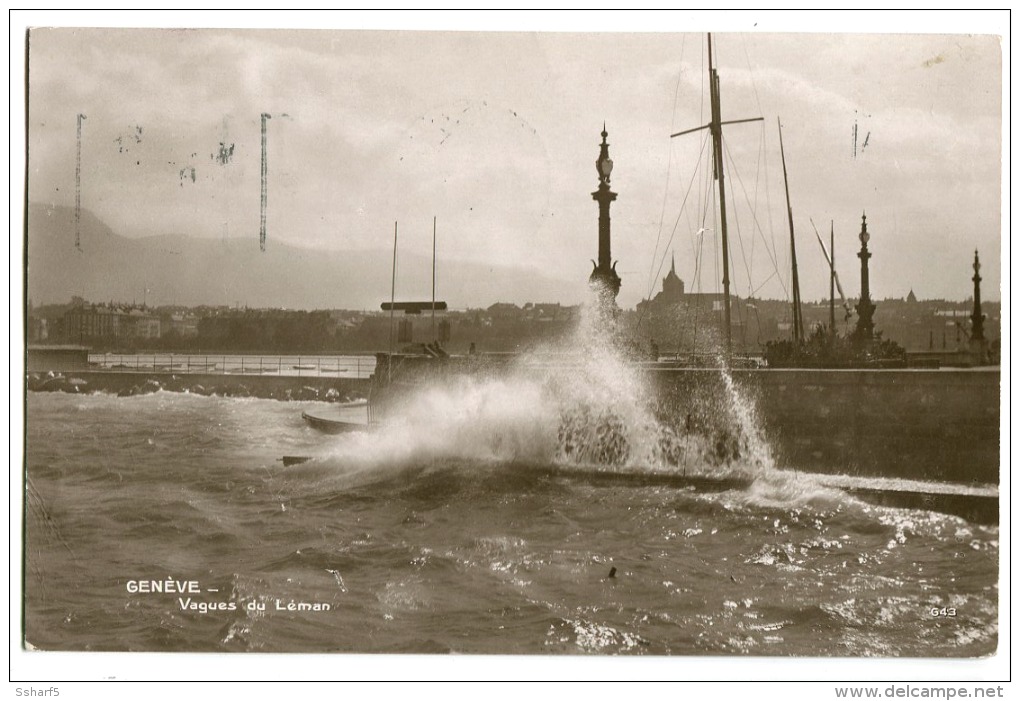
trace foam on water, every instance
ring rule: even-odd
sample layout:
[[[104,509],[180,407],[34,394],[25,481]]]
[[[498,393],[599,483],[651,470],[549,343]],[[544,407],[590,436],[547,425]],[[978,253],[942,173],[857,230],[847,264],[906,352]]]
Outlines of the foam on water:
[[[555,451],[557,418],[540,383],[519,378],[503,379],[462,376],[443,384],[436,384],[410,393],[402,399],[401,405],[377,431],[338,436],[330,454],[331,459],[346,460],[365,465],[385,465],[416,464],[440,458],[482,461],[548,460]]]
[[[742,469],[759,470],[750,487],[717,491],[659,486],[671,480],[636,482],[636,487],[546,475],[596,471],[683,471],[733,469],[716,461],[713,428],[697,416],[694,431],[686,431],[687,400],[664,408],[653,383],[626,361],[578,351],[573,370],[545,373],[526,365],[502,377],[460,377],[409,395],[378,434],[323,436],[300,420],[303,403],[161,394],[128,398],[33,393],[28,400],[26,638],[41,649],[520,654],[873,655],[960,657],[993,654],[997,642],[999,530],[939,514],[834,501],[810,476],[774,470],[752,458],[755,436],[740,436]],[[174,598],[124,598],[124,577],[192,577],[220,590],[223,601],[268,603],[267,611],[202,614],[181,610]],[[625,460],[616,464],[587,464],[561,447],[562,416],[570,411],[614,411],[615,429],[629,441]],[[740,415],[753,417],[753,396],[747,395],[748,413],[734,407],[719,375],[711,374],[711,411],[727,431]],[[273,600],[325,601],[335,607],[327,616],[274,613]],[[677,464],[660,449],[663,434],[689,445]],[[276,461],[281,454],[328,454],[326,458],[283,468]],[[931,607],[956,607],[962,614],[953,620],[929,618]],[[593,418],[575,436],[604,425]]]
[[[806,505],[815,506],[823,509],[830,508],[856,501],[842,490],[821,484],[810,475],[774,470],[760,472],[746,491],[740,497],[743,503],[750,506],[783,508]]]
[[[772,472],[772,452],[760,429],[753,401],[744,395],[726,370],[721,370],[723,396],[713,398],[712,407],[702,407],[698,414],[712,416],[711,425],[692,428],[690,415],[664,412],[647,375],[625,354],[626,343],[612,307],[599,303],[597,294],[583,309],[578,329],[566,345],[567,358],[552,369],[539,362],[549,349],[543,348],[521,356],[510,370],[496,375],[475,374],[450,377],[404,394],[378,430],[336,437],[325,462],[343,469],[390,468],[436,460],[463,460],[471,462],[523,462],[546,465],[590,466],[600,470],[758,476]]]

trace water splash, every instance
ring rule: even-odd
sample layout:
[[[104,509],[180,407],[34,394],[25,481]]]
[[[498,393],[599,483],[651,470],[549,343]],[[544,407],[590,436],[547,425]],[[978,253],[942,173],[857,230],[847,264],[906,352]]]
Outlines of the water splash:
[[[746,455],[755,473],[770,472],[776,467],[770,445],[763,434],[756,404],[735,384],[731,370],[723,365],[719,372],[726,391],[725,405],[729,410],[737,430],[737,439],[744,455]]]
[[[399,403],[378,430],[338,437],[332,456],[370,464],[411,465],[446,458],[480,461],[547,460],[555,453],[555,428],[557,417],[540,381],[516,376],[507,378],[460,375],[413,390],[400,397]]]
[[[378,431],[341,437],[333,448],[332,457],[366,465],[410,466],[443,459],[591,466],[598,469],[696,474],[715,473],[757,475],[773,468],[771,451],[760,430],[753,400],[745,396],[727,370],[707,371],[704,387],[688,396],[661,386],[662,382],[637,366],[612,296],[595,294],[582,310],[577,328],[565,343],[553,344],[522,355],[508,368],[459,374],[448,374],[399,395]]]

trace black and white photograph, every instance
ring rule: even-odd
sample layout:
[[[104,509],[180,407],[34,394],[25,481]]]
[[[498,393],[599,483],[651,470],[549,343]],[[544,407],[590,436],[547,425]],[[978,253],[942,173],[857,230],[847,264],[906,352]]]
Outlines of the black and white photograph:
[[[23,475],[12,461],[22,516],[22,648],[25,653],[276,653],[456,656],[994,660],[1002,654],[1004,461],[1002,366],[1008,362],[1004,251],[1003,33],[942,31],[787,31],[779,22],[739,25],[677,20],[637,31],[559,22],[551,29],[428,27],[213,27],[196,11],[192,26],[27,26],[24,39],[24,125],[24,172],[11,174],[24,252],[24,371],[12,377],[12,397],[24,383]]]

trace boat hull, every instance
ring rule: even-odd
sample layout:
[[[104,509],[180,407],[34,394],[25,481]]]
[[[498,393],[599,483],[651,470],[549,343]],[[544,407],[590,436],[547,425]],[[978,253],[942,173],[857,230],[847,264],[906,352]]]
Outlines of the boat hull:
[[[371,427],[370,423],[349,420],[339,416],[335,407],[331,407],[332,411],[328,409],[322,410],[309,410],[302,413],[302,417],[312,428],[330,434],[338,434],[363,431],[368,431]]]

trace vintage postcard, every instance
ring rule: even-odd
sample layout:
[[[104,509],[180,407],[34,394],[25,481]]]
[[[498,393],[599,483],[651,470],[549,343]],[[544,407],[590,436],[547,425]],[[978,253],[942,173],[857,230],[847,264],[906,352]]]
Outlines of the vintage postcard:
[[[1000,365],[1002,361],[1002,37],[994,34],[714,31],[672,25],[655,31],[544,31],[29,27],[27,34],[26,350],[22,644],[29,656],[63,652],[382,653],[396,655],[642,656],[668,658],[994,658],[1000,648]]]

